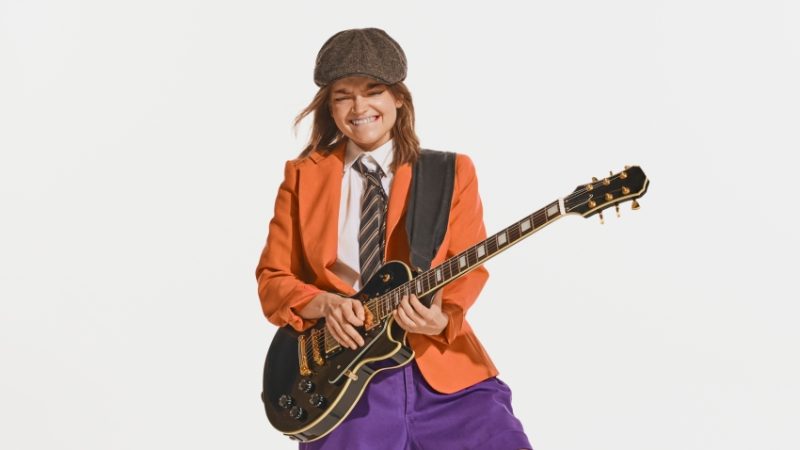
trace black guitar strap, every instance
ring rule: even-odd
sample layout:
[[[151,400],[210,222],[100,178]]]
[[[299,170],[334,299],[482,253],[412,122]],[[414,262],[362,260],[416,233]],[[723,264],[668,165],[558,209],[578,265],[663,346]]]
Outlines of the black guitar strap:
[[[431,262],[443,240],[447,227],[454,185],[456,153],[423,149],[413,168],[410,192],[406,215],[406,228],[410,250],[410,262],[414,270],[426,270],[430,268]]]

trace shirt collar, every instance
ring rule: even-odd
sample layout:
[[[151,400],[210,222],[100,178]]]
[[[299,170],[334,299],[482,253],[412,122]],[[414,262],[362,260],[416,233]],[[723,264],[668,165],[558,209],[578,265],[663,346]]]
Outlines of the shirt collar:
[[[347,141],[344,165],[344,172],[350,169],[355,162],[360,156],[365,154],[371,158],[367,158],[368,166],[372,159],[382,170],[384,174],[389,174],[394,155],[393,148],[393,139],[391,139],[374,150],[367,152],[364,151],[351,140]]]

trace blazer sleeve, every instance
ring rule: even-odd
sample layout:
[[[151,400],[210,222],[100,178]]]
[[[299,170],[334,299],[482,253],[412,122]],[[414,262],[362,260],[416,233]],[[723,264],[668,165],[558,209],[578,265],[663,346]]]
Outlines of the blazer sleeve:
[[[487,238],[483,219],[483,211],[478,189],[478,183],[474,165],[467,155],[457,154],[455,185],[448,225],[449,236],[446,257],[451,257]],[[440,335],[430,336],[436,341],[449,344],[462,333],[467,311],[474,303],[490,275],[483,265],[442,288],[442,310],[449,318],[448,324]]]
[[[297,173],[297,165],[295,161],[287,161],[284,171],[284,179],[280,186],[275,203],[274,215],[269,224],[267,240],[255,272],[258,283],[258,292],[262,309],[267,319],[272,323],[279,326],[290,325],[297,331],[302,331],[313,325],[316,321],[302,318],[297,313],[311,301],[315,296],[323,291],[315,286],[301,280],[310,278],[308,265],[305,259],[298,228]]]

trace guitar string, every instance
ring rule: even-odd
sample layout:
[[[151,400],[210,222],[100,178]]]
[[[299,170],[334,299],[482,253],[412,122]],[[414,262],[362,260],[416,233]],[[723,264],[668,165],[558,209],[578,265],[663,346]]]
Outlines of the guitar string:
[[[436,268],[424,272],[419,276],[383,294],[368,301],[374,303],[371,309],[393,311],[403,295],[408,295],[415,293],[413,289],[413,284],[420,282],[421,285],[428,287],[435,284],[432,279],[435,277],[435,269],[439,268],[443,270],[445,265],[451,265],[462,256],[466,257],[467,263],[467,270],[475,265],[468,262],[474,258],[476,263],[482,258],[476,255],[478,245],[472,246],[460,254],[455,255],[446,262]],[[538,215],[547,215],[543,210],[540,210],[505,229],[507,235],[512,233],[518,234],[517,238],[510,240],[504,247],[517,242],[521,238],[526,237],[526,234],[521,232],[519,228],[520,223],[528,218],[534,218]],[[326,327],[323,333],[319,333],[316,338],[312,338],[315,344],[319,345],[325,341],[328,331]],[[504,246],[498,246],[496,240],[496,236],[503,232],[499,232],[486,240],[489,241],[495,236],[495,250],[489,253],[492,255]],[[588,190],[584,188],[583,190],[577,190],[572,194],[566,197],[567,200],[579,195]],[[589,200],[572,206],[571,210],[588,203]],[[453,271],[451,267],[448,267],[451,276],[447,278],[453,278]],[[313,349],[306,350],[306,356],[313,353]],[[458,276],[462,270],[457,269],[454,276]],[[390,313],[381,317],[381,321],[392,314]],[[528,234],[536,230],[536,228],[532,228]],[[334,347],[341,346],[338,342]],[[489,245],[493,242],[485,242]],[[616,193],[616,189],[611,191]]]
[[[469,264],[470,256],[475,256],[476,263],[480,261],[480,257],[476,255],[477,249],[481,244],[476,244],[467,249],[459,254],[453,256],[441,265],[422,273],[422,281],[419,276],[383,294],[368,301],[374,302],[374,308],[382,310],[384,309],[393,311],[396,307],[393,303],[398,304],[403,295],[398,295],[405,290],[404,295],[409,295],[413,293],[412,285],[420,281],[424,284],[431,285],[431,278],[435,276],[435,269],[440,268],[444,268],[445,265],[449,266],[463,256],[467,259],[467,270],[474,266]],[[493,255],[501,248],[496,241],[496,237],[504,231],[508,234],[511,231],[518,233],[518,237],[506,243],[505,247],[516,242],[527,235],[519,230],[520,223],[527,219],[534,219],[534,224],[536,215],[547,217],[546,210],[542,208],[494,235],[487,238],[484,242],[488,244],[494,238],[495,251],[490,253]],[[323,332],[312,338],[313,340],[312,345],[324,343],[327,334],[329,334],[327,328],[323,328]],[[589,191],[587,187],[592,184],[587,184],[582,189],[578,189],[564,198],[565,201],[570,200]],[[567,214],[579,206],[587,204],[590,200],[573,205],[570,209],[565,208]],[[620,177],[620,173],[609,178],[609,183]],[[309,349],[305,355],[313,354],[313,349]],[[536,230],[535,226],[526,234],[529,234]],[[449,268],[451,273],[450,279],[454,277],[452,268]],[[455,277],[460,274],[462,270],[456,270]],[[379,320],[382,320],[392,314],[390,313]],[[615,193],[618,189],[613,189],[609,192]],[[337,342],[337,346],[342,346]]]
[[[448,279],[453,278],[453,268],[444,266],[450,266],[462,256],[466,257],[467,269],[471,268],[482,259],[477,254],[478,243],[459,254],[455,255],[439,266],[422,273],[417,277],[383,294],[368,301],[366,306],[372,311],[374,309],[378,311],[393,311],[403,295],[409,295],[415,292],[413,285],[418,283],[426,289],[435,284],[435,270],[439,269],[450,272]],[[526,237],[526,233],[521,232],[519,225],[524,219],[503,230],[509,235],[517,234],[516,238],[510,240],[504,245],[496,243],[496,234],[486,240],[487,247],[495,246],[495,250],[488,252],[490,256],[495,254],[500,248],[507,247],[522,238]],[[317,346],[325,341],[328,330],[324,328],[323,333],[319,333],[315,338],[311,338]],[[533,218],[547,214],[540,210],[525,218]],[[391,314],[383,315],[372,312],[373,316],[377,315],[383,320]],[[306,350],[306,357],[313,356],[313,348]],[[574,205],[572,209],[586,204],[588,201]],[[456,267],[455,276],[459,275],[462,271]],[[533,227],[527,234],[534,232],[537,228]],[[338,342],[334,347],[341,346]],[[577,193],[569,197],[575,197]],[[495,242],[491,242],[493,237]],[[473,259],[475,263],[470,263]]]

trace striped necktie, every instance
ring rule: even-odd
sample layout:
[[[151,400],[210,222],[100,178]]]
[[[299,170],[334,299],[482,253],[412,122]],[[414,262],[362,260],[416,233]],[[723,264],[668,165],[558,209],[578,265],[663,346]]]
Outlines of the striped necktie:
[[[380,179],[385,176],[379,166],[374,170],[367,169],[361,157],[354,165],[364,178],[365,186],[361,201],[361,209],[359,235],[359,251],[361,284],[362,288],[383,263],[384,256],[385,218],[387,199]]]

